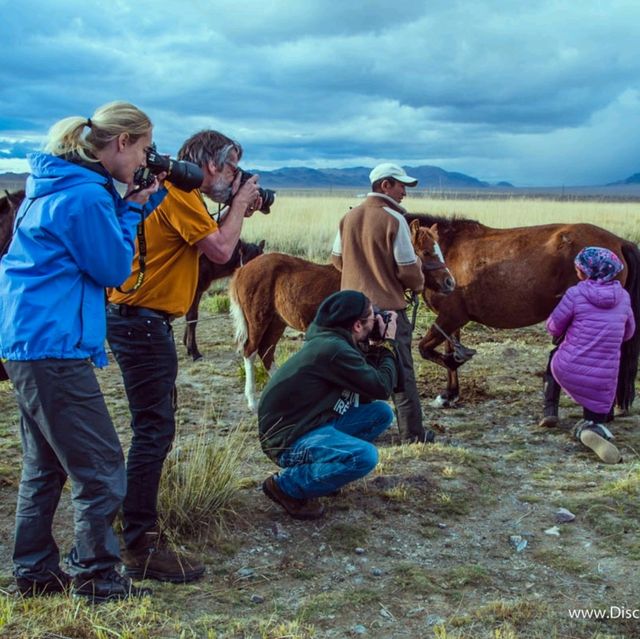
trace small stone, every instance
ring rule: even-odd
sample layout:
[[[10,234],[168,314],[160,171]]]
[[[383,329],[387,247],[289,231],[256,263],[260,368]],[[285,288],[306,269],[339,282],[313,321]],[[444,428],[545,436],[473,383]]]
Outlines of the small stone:
[[[446,622],[445,621],[441,616],[434,614],[429,614],[426,619],[426,624],[429,626],[433,626],[442,625]]]
[[[355,553],[358,555],[362,555],[366,552],[364,548],[360,547],[356,547],[355,549]]]
[[[518,553],[523,551],[527,547],[528,543],[526,539],[525,539],[520,535],[512,535],[509,537],[509,541],[512,546]]]
[[[251,596],[251,602],[255,604],[261,604],[265,602],[265,598],[260,595],[256,594],[255,594]]]
[[[374,576],[378,577],[383,575],[383,570],[379,568],[375,567],[371,569],[371,574]]]
[[[358,624],[352,628],[352,633],[358,635],[362,635],[367,633],[367,631],[366,627],[360,624]]]
[[[278,523],[276,522],[272,524],[271,529],[274,536],[277,540],[287,540],[290,538],[290,534]]]
[[[236,575],[242,579],[250,579],[254,577],[255,577],[255,570],[251,568],[247,567],[243,567],[236,571]]]
[[[391,612],[389,612],[386,608],[382,607],[379,612],[379,613],[383,618],[388,619],[394,619],[394,617]]]
[[[550,528],[549,528],[544,531],[545,534],[551,536],[560,536],[560,530],[558,526],[554,526]]]
[[[556,512],[555,517],[556,523],[566,523],[574,521],[576,517],[572,512],[565,508],[559,508]]]
[[[437,524],[437,527],[441,529],[446,529],[448,527],[447,524],[441,522]]]

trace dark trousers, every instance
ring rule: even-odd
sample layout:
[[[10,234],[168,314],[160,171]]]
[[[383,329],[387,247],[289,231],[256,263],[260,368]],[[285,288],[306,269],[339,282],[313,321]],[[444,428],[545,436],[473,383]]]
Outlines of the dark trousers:
[[[551,369],[551,364],[553,357],[558,349],[557,345],[550,353],[547,365],[543,379],[544,387],[544,415],[558,415],[558,409],[561,387],[553,376]],[[583,418],[598,423],[604,423],[612,421],[613,417],[613,406],[607,414],[596,413],[583,406]]]
[[[91,364],[86,360],[46,360],[6,362],[5,366],[13,383],[21,415],[20,430],[23,452],[23,465],[17,501],[14,558],[15,576],[43,582],[59,569],[59,551],[52,534],[52,522],[67,476],[71,478],[75,526],[73,547],[68,560],[71,575],[85,577],[113,568],[119,561],[119,544],[112,528],[112,522],[120,507],[125,493],[125,474],[123,453]]]
[[[171,323],[165,319],[153,317],[122,317],[110,311],[107,315],[107,336],[110,347],[122,372],[125,388],[129,403],[133,435],[127,459],[127,491],[123,506],[124,527],[123,532],[126,547],[134,547],[145,533],[154,529],[158,522],[157,501],[163,463],[171,447],[175,435],[174,400],[174,389],[177,372],[177,356]]]
[[[404,377],[404,390],[398,393],[394,393],[392,397],[395,406],[399,432],[402,440],[407,440],[423,434],[423,419],[421,405],[415,377],[411,347],[412,333],[412,327],[405,310],[398,310],[396,339],[398,356]]]

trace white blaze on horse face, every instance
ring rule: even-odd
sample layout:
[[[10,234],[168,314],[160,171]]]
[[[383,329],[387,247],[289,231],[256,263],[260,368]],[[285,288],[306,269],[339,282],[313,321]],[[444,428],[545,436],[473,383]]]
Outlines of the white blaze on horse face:
[[[445,260],[441,249],[438,243],[439,242],[434,242],[433,249],[434,253],[441,263],[445,264]]]

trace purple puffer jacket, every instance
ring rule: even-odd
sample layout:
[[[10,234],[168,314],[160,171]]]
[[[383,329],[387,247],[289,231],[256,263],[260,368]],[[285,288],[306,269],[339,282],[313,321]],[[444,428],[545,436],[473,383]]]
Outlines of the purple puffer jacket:
[[[568,289],[546,323],[547,331],[554,336],[566,335],[552,359],[551,368],[554,377],[568,395],[582,406],[596,413],[608,413],[615,399],[621,344],[632,337],[635,331],[635,324],[629,295],[617,280],[608,282],[585,280]]]

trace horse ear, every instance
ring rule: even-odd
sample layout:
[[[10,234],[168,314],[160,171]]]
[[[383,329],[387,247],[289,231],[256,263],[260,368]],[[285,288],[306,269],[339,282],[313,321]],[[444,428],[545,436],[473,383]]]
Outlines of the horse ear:
[[[266,240],[264,239],[258,243],[259,248],[262,250],[264,250]]]
[[[412,237],[416,236],[420,228],[420,224],[419,220],[415,219],[411,221],[410,226]]]
[[[434,223],[429,229],[429,230],[433,235],[437,242],[439,236],[438,235],[438,227],[437,223]]]

